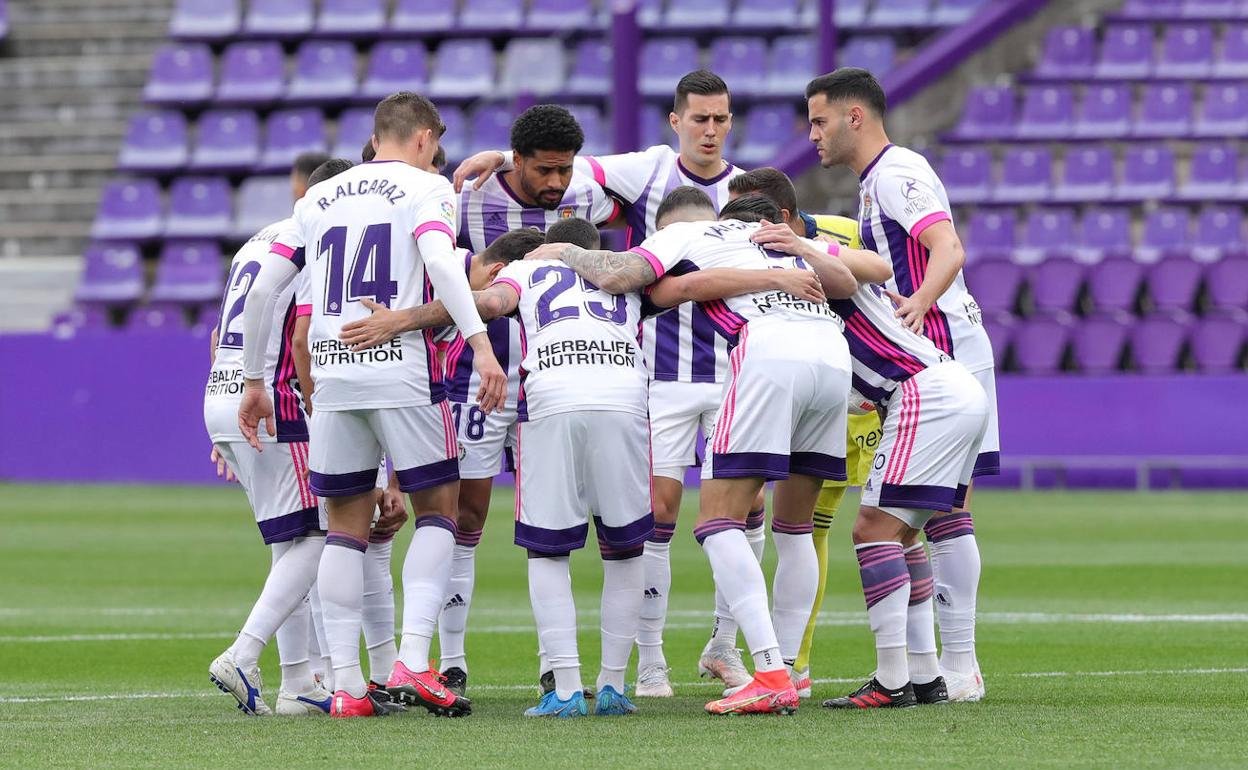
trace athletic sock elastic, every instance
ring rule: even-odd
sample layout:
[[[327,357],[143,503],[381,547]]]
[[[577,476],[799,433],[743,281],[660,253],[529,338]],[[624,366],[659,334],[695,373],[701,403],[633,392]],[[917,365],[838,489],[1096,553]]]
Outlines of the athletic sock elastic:
[[[675,530],[675,524],[656,523],[653,534],[644,547],[644,590],[637,641],[639,657],[638,666],[666,665],[663,649],[663,634],[671,585],[670,542]]]
[[[748,541],[757,561],[761,564],[764,557],[766,541],[766,515],[765,506],[747,513],[745,525],[745,536]]]
[[[364,697],[367,687],[360,667],[359,646],[361,627],[364,557],[368,542],[342,532],[330,531],[326,536],[324,552],[320,562],[317,581],[324,616],[323,620],[328,647],[333,666],[335,688],[346,692],[354,698]]]
[[[903,550],[911,584],[907,617],[907,643],[909,678],[913,684],[927,684],[937,678],[939,674],[932,602],[933,588],[932,569],[922,542]]]
[[[695,529],[695,535],[710,560],[716,585],[726,601],[730,611],[744,635],[747,647],[754,658],[756,672],[761,672],[783,669],[784,664],[768,610],[766,583],[761,567],[755,557],[744,534],[744,522],[721,518],[707,521]]]
[[[456,666],[467,673],[465,642],[466,627],[475,583],[475,561],[476,547],[481,537],[482,530],[468,531],[460,530],[457,534],[452,556],[450,577],[446,597],[438,619],[438,635],[440,655],[439,666],[441,672]]]
[[[566,556],[530,558],[528,562],[529,593],[541,646],[545,653],[547,663],[555,675],[557,698],[567,700],[582,689],[576,634],[577,630],[576,611],[572,593],[569,560]]]
[[[976,604],[981,564],[971,513],[967,511],[931,519],[924,529],[931,548],[931,561],[934,577],[935,609],[940,631],[941,650],[940,663],[945,669],[962,674],[972,674],[976,665],[975,642],[975,624]]]
[[[365,555],[362,616],[362,629],[369,660],[369,676],[374,681],[384,683],[390,678],[397,655],[397,647],[395,639],[395,615],[393,581],[391,566],[393,536],[382,539],[370,539],[369,548]]]
[[[420,673],[428,670],[431,641],[446,592],[456,527],[452,519],[439,515],[425,515],[416,519],[415,531],[402,568],[404,601],[403,608],[402,638],[398,657],[411,672]]]
[[[811,523],[791,524],[773,518],[772,530],[777,556],[777,566],[774,574],[772,596],[772,619],[781,654],[785,660],[794,661],[799,651],[803,634],[810,617],[818,586],[819,571],[818,560],[813,541]]]
[[[876,678],[882,686],[891,689],[900,688],[908,682],[909,676],[906,652],[906,634],[908,603],[910,592],[910,578],[900,542],[874,542],[857,545],[855,549],[871,629],[875,636],[877,652],[877,667]]]
[[[645,568],[643,556],[637,555],[630,558],[604,560],[600,623],[601,641],[601,667],[597,682],[597,690],[609,685],[620,693],[624,692],[625,673],[637,635],[640,613],[644,602]]]

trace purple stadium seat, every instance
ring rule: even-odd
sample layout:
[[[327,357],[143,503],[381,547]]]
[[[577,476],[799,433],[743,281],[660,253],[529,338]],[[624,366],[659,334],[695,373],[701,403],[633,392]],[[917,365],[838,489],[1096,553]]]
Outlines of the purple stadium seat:
[[[355,162],[364,144],[371,137],[374,120],[374,110],[369,108],[352,108],[344,111],[338,118],[335,142],[330,153],[333,157],[345,158]]]
[[[852,38],[838,53],[838,66],[854,66],[867,69],[878,77],[892,70],[896,61],[896,44],[891,36],[865,35]]]
[[[1100,77],[1138,78],[1148,76],[1153,69],[1154,47],[1155,42],[1153,26],[1135,23],[1109,24],[1105,29],[1096,70]]]
[[[1106,199],[1112,194],[1115,180],[1115,164],[1113,150],[1107,146],[1096,145],[1092,146],[1068,147],[1065,154],[1062,178],[1054,187],[1052,199],[1062,202],[1080,202]]]
[[[1132,120],[1133,99],[1130,86],[1123,84],[1090,85],[1085,88],[1080,105],[1079,115],[1074,126],[1074,135],[1078,137],[1096,137],[1111,138],[1125,136],[1129,131]]]
[[[776,38],[772,44],[767,69],[768,92],[773,93],[803,93],[807,82],[815,76],[816,48],[814,38],[810,36],[785,36]]]
[[[1095,309],[1102,312],[1133,311],[1135,307],[1140,285],[1145,269],[1143,265],[1130,259],[1116,258],[1108,258],[1091,268],[1088,280],[1088,288],[1092,303]]]
[[[1173,18],[1181,15],[1183,0],[1125,0],[1121,10],[1121,16],[1137,19]]]
[[[581,126],[585,137],[585,142],[581,152],[587,155],[598,155],[610,153],[611,148],[610,128],[605,120],[599,107],[595,105],[577,104],[571,104],[567,107]]]
[[[171,43],[159,47],[154,54],[148,81],[144,90],[144,98],[147,102],[166,104],[194,104],[207,100],[212,93],[214,67],[212,53],[206,44],[195,43],[179,44]]]
[[[98,334],[111,332],[113,329],[108,308],[102,305],[91,303],[78,304],[66,311],[59,313],[53,317],[50,330],[56,338],[62,339],[81,334]]]
[[[560,40],[552,38],[514,38],[508,42],[504,51],[501,78],[501,92],[509,95],[522,93],[540,96],[546,96],[560,91],[564,88],[566,67],[564,46]]]
[[[160,189],[153,179],[119,180],[106,183],[103,187],[91,233],[93,238],[135,240],[153,238],[160,234],[162,222],[162,205]]]
[[[1208,24],[1176,24],[1166,26],[1163,33],[1161,52],[1155,70],[1155,74],[1162,77],[1185,78],[1198,78],[1208,76],[1212,70],[1213,48],[1213,27]]]
[[[435,34],[455,28],[455,17],[456,3],[439,0],[395,0],[394,8],[389,25],[389,31],[393,33],[418,34]]]
[[[868,25],[882,27],[921,27],[930,23],[931,11],[931,0],[890,0],[883,3],[874,3],[868,18]]]
[[[143,335],[156,335],[183,332],[186,328],[184,309],[174,304],[161,302],[141,306],[133,310],[127,319],[125,330],[128,334]]]
[[[639,25],[645,29],[651,29],[659,26],[662,12],[663,0],[639,0],[638,5],[637,17]],[[605,19],[610,19],[609,7],[604,7],[602,10]]]
[[[950,26],[960,24],[970,19],[979,8],[985,4],[988,0],[937,0],[931,14],[931,23],[940,26]]]
[[[174,38],[205,40],[223,40],[237,34],[241,23],[240,0],[177,0],[170,22],[170,36]]]
[[[357,84],[356,50],[352,43],[343,41],[325,41],[307,40],[300,45],[297,52],[295,70],[286,92],[287,101],[307,103],[331,102],[344,100],[355,95]]]
[[[1014,333],[1018,325],[1013,316],[1003,314],[984,317],[984,324],[987,331],[996,367],[999,371],[1005,366]]]
[[[750,109],[744,121],[744,137],[736,149],[736,159],[745,166],[763,165],[771,161],[782,147],[796,136],[797,127],[795,114],[792,105],[787,104],[757,105]]]
[[[1248,77],[1248,23],[1227,24],[1222,35],[1222,44],[1220,55],[1213,65],[1214,76],[1227,78],[1232,77]]]
[[[1063,207],[1057,208],[1036,208],[1029,212],[1023,227],[1023,234],[1014,258],[1023,263],[1035,263],[1047,258],[1070,252],[1072,248],[1072,234],[1075,230],[1075,219],[1073,210]]]
[[[1034,318],[1019,324],[1013,335],[1013,347],[1015,362],[1021,370],[1029,374],[1052,374],[1060,372],[1070,335],[1070,326],[1060,319],[1050,318]]]
[[[1171,206],[1164,206],[1149,212],[1144,219],[1140,241],[1134,253],[1136,260],[1147,263],[1155,262],[1166,256],[1181,256],[1186,260],[1188,254],[1187,249],[1190,243],[1190,219],[1187,209]]]
[[[219,302],[204,303],[199,306],[192,332],[196,337],[209,337],[218,326],[221,319],[221,307]]]
[[[666,143],[671,145],[675,135],[670,129],[667,118],[668,112],[655,105],[644,105],[638,114],[639,132],[639,147],[649,147]]]
[[[290,178],[288,174],[268,176],[255,176],[244,180],[238,190],[235,201],[234,235],[236,239],[243,240],[247,239],[269,225],[290,217],[292,207]]]
[[[1248,310],[1248,259],[1241,256],[1224,258],[1209,267],[1206,275],[1209,298],[1213,306],[1225,309]]]
[[[1008,86],[978,86],[971,89],[964,107],[961,119],[954,133],[958,137],[970,139],[998,139],[1012,136],[1015,132],[1016,117],[1015,112],[1016,99],[1014,89]]]
[[[273,42],[241,42],[229,44],[223,52],[221,62],[221,78],[217,89],[216,100],[222,103],[247,104],[264,104],[275,100],[281,96],[285,89],[285,58],[280,44]]]
[[[468,99],[477,96],[491,93],[497,85],[495,66],[495,56],[490,41],[482,39],[451,39],[443,42],[437,50],[428,89],[431,97]]]
[[[296,157],[303,152],[314,151],[326,151],[327,145],[323,114],[316,108],[299,108],[272,112],[265,125],[265,144],[259,166],[260,170],[272,172],[288,172]]]
[[[1089,209],[1084,213],[1076,239],[1079,247],[1074,252],[1083,261],[1096,261],[1109,256],[1125,257],[1130,254],[1132,245],[1130,212],[1123,207]]]
[[[714,40],[710,47],[708,67],[732,84],[732,94],[754,95],[766,92],[766,71],[759,63],[766,61],[767,51],[765,41],[757,37],[722,37]]]
[[[249,0],[248,9],[243,22],[243,32],[251,36],[270,38],[300,38],[312,31],[314,20],[314,0]]]
[[[249,110],[223,109],[204,112],[200,117],[197,126],[197,142],[188,167],[194,170],[237,172],[251,169],[258,163],[260,155],[260,123],[255,113]]]
[[[423,43],[412,41],[387,41],[378,43],[371,49],[366,73],[359,94],[361,98],[371,101],[383,99],[390,94],[402,90],[424,91],[428,77],[427,51]]]
[[[574,55],[572,69],[568,77],[566,88],[570,94],[580,96],[598,95],[607,92],[610,87],[612,74],[611,69],[612,56],[610,47],[601,39],[591,38],[580,41],[577,46]]]
[[[697,43],[693,39],[683,38],[660,38],[645,40],[640,53],[639,91],[646,96],[670,96],[678,80],[685,74],[698,68],[699,54]]]
[[[972,203],[986,201],[989,197],[992,184],[992,163],[991,156],[985,147],[950,148],[943,156],[940,177],[952,202],[959,203]]]
[[[168,172],[184,166],[188,158],[186,120],[180,112],[170,111],[143,111],[135,114],[131,117],[118,162],[119,168],[123,170]]]
[[[522,24],[524,16],[524,0],[463,0],[459,18],[459,26],[464,29],[479,30],[517,30]]]
[[[1186,17],[1194,19],[1206,19],[1218,21],[1232,17],[1245,15],[1245,8],[1243,0],[1183,0],[1181,14]]]
[[[867,12],[867,0],[837,0],[835,8],[834,23],[841,28],[851,28],[863,26],[866,22]],[[817,3],[807,3],[803,8],[802,22],[810,28],[816,20],[811,12],[817,12]]]
[[[1041,85],[1029,87],[1024,93],[1022,110],[1017,129],[1017,136],[1035,138],[1061,138],[1070,135],[1074,121],[1074,92],[1072,87],[1061,85]]]
[[[382,32],[386,27],[386,0],[321,0],[321,8],[316,23],[316,29],[319,34],[340,36],[345,35],[354,36],[375,35]]]
[[[468,121],[462,109],[454,105],[444,105],[439,107],[439,112],[446,129],[440,142],[450,160],[466,158],[473,149],[468,142]],[[505,144],[499,146],[509,146]]]
[[[169,207],[164,230],[165,238],[215,238],[227,236],[230,231],[232,215],[231,188],[226,179],[213,177],[187,177],[177,178],[169,189]]]
[[[1050,77],[1084,78],[1091,74],[1094,68],[1096,47],[1094,30],[1088,27],[1053,27],[1046,35],[1044,46],[1037,69],[1037,74]]]
[[[1084,283],[1088,270],[1086,266],[1068,258],[1058,256],[1049,258],[1033,267],[1030,272],[1029,281],[1032,303],[1036,311],[1046,315],[1061,312],[1074,312],[1078,303],[1079,295]]]
[[[468,144],[473,147],[495,147],[502,148],[510,146],[510,129],[515,113],[508,105],[495,103],[480,105],[471,116]]]
[[[1194,132],[1199,136],[1241,136],[1248,132],[1248,88],[1240,83],[1209,84],[1204,91],[1204,96],[1200,111],[1195,121]]]
[[[1182,311],[1189,311],[1193,309],[1203,276],[1203,265],[1185,257],[1165,259],[1149,267],[1146,277],[1147,291],[1156,310],[1165,312]]]
[[[739,2],[732,17],[731,26],[753,31],[758,27],[781,27],[790,28],[797,27],[800,22],[800,0],[770,0],[766,3]]]
[[[219,300],[223,289],[224,273],[221,250],[215,241],[184,241],[166,243],[162,250],[157,267],[156,280],[150,296],[150,300],[189,303]]]
[[[1079,370],[1085,374],[1103,375],[1119,371],[1130,325],[1122,317],[1098,316],[1083,321],[1071,336],[1072,357]]]
[[[1224,199],[1233,197],[1239,181],[1238,166],[1238,152],[1233,145],[1212,144],[1197,146],[1192,155],[1187,180],[1179,186],[1179,197],[1190,200]]]
[[[1148,374],[1171,373],[1180,367],[1180,355],[1188,334],[1188,325],[1170,317],[1157,316],[1136,320],[1130,331],[1132,359],[1138,371]]]
[[[1011,147],[1006,150],[1003,157],[1001,177],[993,193],[993,201],[1010,203],[1031,202],[1047,199],[1050,190],[1053,164],[1050,151],[1047,147]]]
[[[1013,209],[977,209],[972,211],[965,227],[959,228],[969,261],[979,262],[989,260],[1010,258],[1015,246],[1016,215]]]
[[[84,252],[84,268],[75,296],[76,301],[91,303],[126,303],[135,301],[141,296],[144,286],[142,257],[134,243],[118,242],[114,243],[91,243]]]
[[[1223,318],[1207,318],[1199,321],[1193,326],[1189,340],[1192,357],[1198,369],[1204,374],[1224,374],[1236,371],[1244,348],[1246,323],[1243,319]]]
[[[731,4],[728,0],[680,0],[680,2],[668,3],[663,22],[664,27],[721,28],[728,24]]]
[[[1124,155],[1122,176],[1115,197],[1120,200],[1142,200],[1162,198],[1173,194],[1175,185],[1175,160],[1173,150],[1167,146],[1137,145],[1127,148]]]
[[[1149,84],[1144,87],[1140,110],[1133,129],[1133,135],[1140,137],[1178,137],[1188,132],[1191,122],[1193,97],[1191,86],[1187,84]]]
[[[561,30],[566,29],[587,29],[595,26],[593,0],[532,0],[526,21],[526,26],[531,29]]]
[[[1013,313],[1023,281],[1023,268],[1009,261],[981,261],[966,266],[964,275],[968,289],[974,296],[984,314]]]
[[[1213,262],[1227,254],[1242,253],[1244,245],[1242,209],[1238,206],[1217,205],[1204,208],[1198,216],[1193,240],[1192,255],[1194,259],[1203,262]]]

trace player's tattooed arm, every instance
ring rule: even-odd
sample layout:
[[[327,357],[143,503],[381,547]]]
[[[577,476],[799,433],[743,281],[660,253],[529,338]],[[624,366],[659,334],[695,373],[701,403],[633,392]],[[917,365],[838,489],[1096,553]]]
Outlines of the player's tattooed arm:
[[[393,310],[364,297],[361,302],[373,312],[369,317],[346,324],[340,334],[340,341],[356,352],[382,344],[406,332],[453,325],[453,320],[442,302],[438,300],[416,307]],[[487,321],[513,312],[517,304],[517,297],[514,290],[505,286],[492,286],[481,292],[473,292],[476,308],[482,320]]]
[[[610,294],[622,294],[638,291],[655,282],[657,275],[654,268],[644,257],[632,252],[616,252],[605,250],[586,250],[572,244],[544,244],[526,255],[525,259],[556,259],[564,262],[584,279]]]
[[[672,307],[687,301],[705,302],[753,292],[780,291],[808,301],[820,303],[827,301],[818,276],[809,270],[794,268],[756,270],[717,268],[693,272],[679,276],[665,276],[648,291],[649,300],[661,307]]]

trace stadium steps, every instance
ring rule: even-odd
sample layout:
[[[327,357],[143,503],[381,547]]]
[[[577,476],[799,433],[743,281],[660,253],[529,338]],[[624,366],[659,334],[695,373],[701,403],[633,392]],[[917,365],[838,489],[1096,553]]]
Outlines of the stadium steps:
[[[94,214],[99,195],[99,189],[74,187],[70,189],[50,189],[0,190],[0,222],[30,223],[49,222],[90,221]]]
[[[0,191],[18,190],[68,189],[86,185],[98,187],[115,175],[116,157],[111,152],[106,154],[84,155],[80,154],[49,157],[14,157],[9,159],[0,171]]]
[[[150,55],[131,54],[100,54],[84,56],[36,56],[0,59],[0,87],[6,90],[56,88],[68,85],[79,87],[143,87],[150,64]]]
[[[0,258],[0,329],[9,332],[39,332],[47,329],[56,314],[69,308],[72,303],[72,287],[77,285],[82,268],[82,259],[75,257],[50,257],[38,258],[24,257],[19,259],[11,258]]]

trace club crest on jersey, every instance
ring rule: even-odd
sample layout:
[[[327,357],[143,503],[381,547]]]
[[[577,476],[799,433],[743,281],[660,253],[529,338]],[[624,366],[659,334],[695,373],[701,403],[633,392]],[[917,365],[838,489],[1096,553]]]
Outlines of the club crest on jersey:
[[[560,218],[565,219],[573,218],[575,215],[575,210],[571,207],[567,207],[560,209],[559,214]]]
[[[465,445],[461,442],[457,442],[458,454],[458,460],[461,462],[465,460],[466,456],[466,449]]]
[[[870,214],[869,214],[873,201],[871,194],[867,192],[863,194],[862,204],[863,218],[869,218]]]

